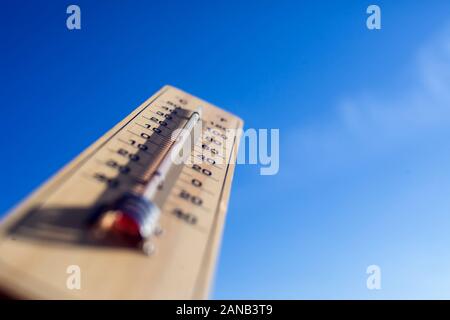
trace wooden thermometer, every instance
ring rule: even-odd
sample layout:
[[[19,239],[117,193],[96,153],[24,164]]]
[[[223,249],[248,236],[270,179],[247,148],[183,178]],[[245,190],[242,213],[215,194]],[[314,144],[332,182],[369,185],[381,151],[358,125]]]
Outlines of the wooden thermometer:
[[[238,117],[173,87],[165,86],[99,139],[13,210],[3,221],[0,228],[0,291],[3,296],[15,298],[48,299],[198,299],[207,297],[220,242],[231,185],[238,145],[243,123]]]

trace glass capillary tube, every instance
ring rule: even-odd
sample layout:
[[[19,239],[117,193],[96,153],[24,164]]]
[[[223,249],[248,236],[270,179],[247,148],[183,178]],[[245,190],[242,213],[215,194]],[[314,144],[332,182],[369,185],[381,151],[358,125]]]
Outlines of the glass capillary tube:
[[[169,171],[172,165],[173,161],[172,153],[179,151],[186,142],[191,136],[191,133],[200,118],[200,112],[194,111],[190,118],[187,122],[184,127],[180,132],[178,136],[173,144],[162,160],[148,183],[145,187],[142,196],[149,200],[153,199],[154,196],[158,190],[158,186],[163,182]]]

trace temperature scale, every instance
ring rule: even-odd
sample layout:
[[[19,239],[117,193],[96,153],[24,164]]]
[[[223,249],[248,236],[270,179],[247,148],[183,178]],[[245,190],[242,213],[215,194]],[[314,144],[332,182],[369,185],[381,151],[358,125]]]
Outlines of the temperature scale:
[[[14,298],[63,299],[199,299],[207,297],[220,242],[231,185],[238,145],[243,123],[239,118],[215,106],[171,86],[165,86],[99,139],[13,210],[2,223],[0,229],[0,291],[2,295]],[[77,276],[78,286],[70,286],[71,277]]]

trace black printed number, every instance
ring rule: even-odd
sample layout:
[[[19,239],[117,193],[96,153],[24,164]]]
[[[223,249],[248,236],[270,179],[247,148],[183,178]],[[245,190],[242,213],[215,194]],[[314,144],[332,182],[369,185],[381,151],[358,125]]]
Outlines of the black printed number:
[[[196,164],[193,164],[192,168],[196,171],[201,173],[207,176],[211,176],[212,174],[212,172],[210,170],[203,168],[200,166]]]
[[[178,208],[175,208],[172,212],[176,217],[184,221],[185,222],[193,225],[197,223],[197,217],[189,213],[185,212]]]
[[[191,180],[192,185],[196,187],[200,187],[202,186],[202,182],[199,180],[194,178],[194,179]]]
[[[129,173],[130,169],[128,166],[121,165],[116,162],[117,161],[112,160],[108,160],[106,163],[106,165],[112,168],[117,169],[120,173],[125,174]]]
[[[184,190],[182,190],[179,195],[182,199],[189,201],[195,205],[200,206],[202,205],[203,201],[202,199],[196,196],[191,195],[191,194]]]
[[[96,180],[106,184],[107,186],[111,188],[115,188],[119,185],[119,181],[118,180],[113,178],[109,178],[103,174],[101,173],[96,173],[95,172],[94,177]]]
[[[135,162],[139,161],[139,156],[135,154],[130,153],[126,150],[121,148],[121,149],[118,150],[117,153],[124,157],[126,157],[130,159],[131,161],[135,161]]]

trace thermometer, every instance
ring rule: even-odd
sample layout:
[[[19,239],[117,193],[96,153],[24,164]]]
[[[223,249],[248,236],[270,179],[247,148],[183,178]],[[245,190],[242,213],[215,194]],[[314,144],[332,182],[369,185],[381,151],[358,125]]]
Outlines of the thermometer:
[[[127,116],[14,208],[0,224],[0,294],[16,298],[64,299],[192,299],[207,298],[220,245],[236,158],[243,122],[235,115],[172,86],[165,86]],[[71,285],[72,279],[79,279],[79,287]]]

